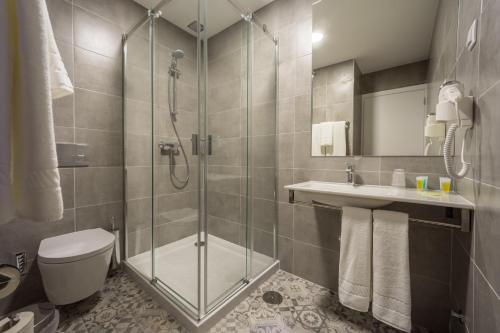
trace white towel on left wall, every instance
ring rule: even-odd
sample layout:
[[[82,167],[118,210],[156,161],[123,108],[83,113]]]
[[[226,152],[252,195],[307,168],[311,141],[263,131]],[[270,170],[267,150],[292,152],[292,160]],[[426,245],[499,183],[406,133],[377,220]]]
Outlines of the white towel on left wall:
[[[37,221],[51,221],[61,219],[63,214],[63,204],[61,191],[54,132],[52,108],[52,100],[73,93],[73,88],[55,42],[46,4],[44,0],[2,0],[0,4],[0,79],[2,83],[0,94],[0,223],[6,223],[16,216]]]

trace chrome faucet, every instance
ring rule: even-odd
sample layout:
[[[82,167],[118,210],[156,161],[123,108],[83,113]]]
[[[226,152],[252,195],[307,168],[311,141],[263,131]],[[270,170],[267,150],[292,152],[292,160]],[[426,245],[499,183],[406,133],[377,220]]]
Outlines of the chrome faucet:
[[[354,166],[351,164],[346,162],[346,166],[345,173],[346,171],[347,180],[346,178],[348,184],[355,185],[354,176]]]

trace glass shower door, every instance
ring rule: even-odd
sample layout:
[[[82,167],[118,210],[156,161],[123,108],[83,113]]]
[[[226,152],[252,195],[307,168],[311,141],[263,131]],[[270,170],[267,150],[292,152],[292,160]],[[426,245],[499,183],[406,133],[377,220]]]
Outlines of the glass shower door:
[[[204,263],[206,311],[209,311],[227,296],[244,284],[248,277],[247,264],[247,224],[246,215],[248,135],[247,126],[248,122],[247,73],[248,61],[247,52],[248,22],[241,19],[240,13],[235,10],[227,0],[211,0],[206,17],[218,17],[210,12],[210,8],[225,6],[230,14],[232,10],[235,24],[206,38],[206,76],[205,139],[208,148],[205,163],[206,222],[204,232],[206,239]],[[209,27],[212,22],[206,22]]]
[[[199,119],[198,94],[199,79],[198,68],[198,35],[180,29],[168,19],[179,14],[179,8],[169,2],[160,9],[163,14],[154,20],[154,60],[153,64],[154,96],[153,126],[154,134],[153,164],[154,176],[153,195],[155,199],[153,225],[153,274],[156,284],[174,297],[177,302],[195,316],[199,316],[199,284],[201,243],[199,239],[201,222],[200,207],[199,161],[201,157],[192,147],[192,137],[198,134]],[[190,13],[194,20],[197,16],[197,10]]]

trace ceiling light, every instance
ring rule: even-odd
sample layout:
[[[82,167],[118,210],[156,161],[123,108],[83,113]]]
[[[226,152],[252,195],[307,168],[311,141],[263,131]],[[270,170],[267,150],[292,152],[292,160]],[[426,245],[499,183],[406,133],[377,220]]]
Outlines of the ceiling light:
[[[312,42],[314,43],[318,42],[322,40],[324,36],[323,33],[319,32],[313,32],[312,35]]]

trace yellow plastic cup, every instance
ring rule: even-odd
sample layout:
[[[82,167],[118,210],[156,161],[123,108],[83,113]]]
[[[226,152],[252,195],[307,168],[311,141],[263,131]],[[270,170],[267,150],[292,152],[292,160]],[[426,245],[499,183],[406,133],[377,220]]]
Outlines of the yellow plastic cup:
[[[448,193],[451,191],[451,179],[448,177],[440,177],[440,188],[441,192]]]

